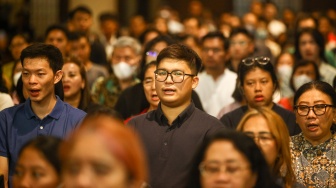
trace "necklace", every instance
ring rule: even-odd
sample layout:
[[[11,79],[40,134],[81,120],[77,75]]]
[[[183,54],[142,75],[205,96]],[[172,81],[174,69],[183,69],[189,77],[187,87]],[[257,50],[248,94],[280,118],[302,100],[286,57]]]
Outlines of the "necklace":
[[[336,168],[335,167],[335,158],[334,160],[336,150],[334,142],[336,141],[333,134],[331,138],[323,143],[317,146],[312,146],[306,139],[302,140],[301,144],[303,144],[301,149],[300,156],[296,159],[299,160],[299,172],[298,176],[303,180],[304,184],[308,187],[326,187],[335,186],[335,178],[332,169]]]

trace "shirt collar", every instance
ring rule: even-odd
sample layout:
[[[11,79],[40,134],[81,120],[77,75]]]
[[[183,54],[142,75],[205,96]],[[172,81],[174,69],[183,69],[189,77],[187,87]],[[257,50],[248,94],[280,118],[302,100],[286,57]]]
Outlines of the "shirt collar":
[[[61,99],[56,95],[57,100],[55,105],[53,109],[49,115],[48,113],[48,116],[54,119],[59,119],[62,113],[63,109],[63,103]],[[24,110],[27,118],[30,119],[34,117],[38,118],[34,112],[32,110],[31,105],[31,101],[29,97],[25,102],[24,105]]]
[[[191,116],[195,109],[196,108],[193,102],[191,102],[189,106],[181,113],[180,113],[172,123],[172,126],[177,126],[179,127]],[[165,126],[163,125],[168,125],[168,121],[163,112],[161,108],[161,103],[159,103],[158,107],[155,113],[155,118],[157,122],[159,122],[160,125]]]

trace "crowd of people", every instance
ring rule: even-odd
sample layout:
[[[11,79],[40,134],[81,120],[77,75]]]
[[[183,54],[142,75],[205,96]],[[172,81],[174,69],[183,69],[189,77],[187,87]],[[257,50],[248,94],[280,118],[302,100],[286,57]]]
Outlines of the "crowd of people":
[[[324,14],[318,12],[310,13],[297,13],[289,9],[284,9],[281,19],[277,18],[278,10],[275,3],[252,1],[249,12],[240,17],[230,13],[223,13],[218,19],[211,16],[211,12],[202,11],[202,3],[197,0],[191,0],[188,8],[190,16],[181,20],[176,11],[168,7],[159,8],[155,20],[147,23],[141,15],[132,16],[128,30],[120,28],[117,15],[107,12],[99,16],[101,35],[91,31],[93,13],[88,6],[81,5],[69,11],[68,23],[51,25],[46,30],[43,40],[38,41],[33,38],[31,30],[11,30],[7,51],[2,52],[0,76],[0,176],[3,180],[0,186],[9,187],[123,187],[146,188],[185,187],[195,188],[226,187],[249,188],[336,187],[336,33],[336,10],[331,10]]]

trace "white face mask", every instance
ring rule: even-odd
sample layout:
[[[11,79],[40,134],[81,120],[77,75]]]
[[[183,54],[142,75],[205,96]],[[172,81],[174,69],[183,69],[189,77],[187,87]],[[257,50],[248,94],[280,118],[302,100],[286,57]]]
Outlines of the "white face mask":
[[[13,83],[16,88],[17,84],[17,83],[20,77],[22,72],[18,72],[14,74],[13,79]]]
[[[285,82],[289,83],[290,78],[293,70],[293,67],[289,65],[285,64],[286,65],[281,65],[277,68],[278,72],[279,79],[283,82]]]
[[[117,78],[121,80],[127,79],[133,76],[137,68],[137,66],[130,66],[128,63],[124,62],[120,62],[117,64],[112,65],[113,71]]]
[[[312,79],[305,74],[299,76],[295,76],[293,79],[294,90],[295,88],[296,92],[303,84],[313,81]]]

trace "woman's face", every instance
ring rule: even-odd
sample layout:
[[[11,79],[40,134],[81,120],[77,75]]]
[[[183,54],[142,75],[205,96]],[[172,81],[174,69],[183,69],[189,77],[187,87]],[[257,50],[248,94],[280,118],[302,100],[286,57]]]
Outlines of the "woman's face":
[[[156,70],[156,66],[154,65],[150,67],[149,67],[146,72],[144,76],[144,78],[143,85],[146,98],[150,105],[150,108],[155,109],[156,109],[160,100],[157,95],[155,88],[155,76],[154,71]]]
[[[257,175],[252,173],[250,165],[248,161],[234,146],[231,142],[223,140],[224,141],[216,141],[211,144],[206,151],[204,158],[200,166],[203,166],[203,172],[201,172],[201,176],[200,181],[203,188],[214,188],[212,187],[220,188],[224,187],[245,188],[251,188],[255,186]]]
[[[103,140],[100,135],[97,135],[97,133],[90,133],[86,132],[88,133],[83,133],[76,139],[72,149],[71,149],[65,164],[63,172],[63,181],[65,187],[100,187],[123,188],[130,186],[130,184],[127,170],[123,163],[116,158],[111,152],[107,145]]]
[[[273,166],[278,155],[278,151],[276,142],[272,134],[268,124],[266,120],[263,116],[259,115],[255,116],[253,116],[248,119],[244,124],[242,131],[243,132],[252,137],[256,143],[261,149],[264,155],[267,162],[270,166]]]
[[[35,149],[31,147],[27,147],[22,153],[19,157],[15,170],[15,173],[13,177],[13,188],[22,187],[29,187],[44,188],[48,188],[57,187],[60,183],[59,176],[56,171],[56,170],[45,158],[42,153]]]
[[[299,115],[298,112],[299,109],[296,110],[296,121],[299,125],[302,131],[305,138],[312,143],[320,143],[325,141],[330,138],[331,134],[330,128],[333,122],[336,123],[336,112],[335,108],[327,107],[326,108],[325,114],[317,116],[313,111],[311,107],[308,115],[304,116]],[[298,99],[296,105],[314,106],[320,104],[332,104],[331,98],[327,95],[320,91],[315,89],[311,89],[302,94]],[[324,108],[321,110],[324,111]]]
[[[267,72],[259,68],[257,68],[250,70],[245,76],[243,86],[243,93],[246,99],[248,106],[253,107],[257,107],[264,106],[271,107],[272,105],[272,97],[275,87],[275,86],[272,80],[270,73]]]
[[[157,43],[149,50],[151,51],[147,54],[146,52],[146,63],[150,63],[151,61],[155,61],[157,57],[157,56],[162,50],[168,46],[166,42],[164,41],[162,41]]]
[[[309,33],[305,33],[301,35],[299,41],[299,50],[301,55],[304,60],[317,61],[319,58],[319,47],[318,45],[312,36],[313,35],[307,34]]]
[[[79,66],[74,63],[67,63],[63,66],[62,70],[64,74],[63,75],[62,81],[63,83],[64,97],[67,98],[80,97],[81,90],[84,88],[85,84],[85,82],[81,76]]]

